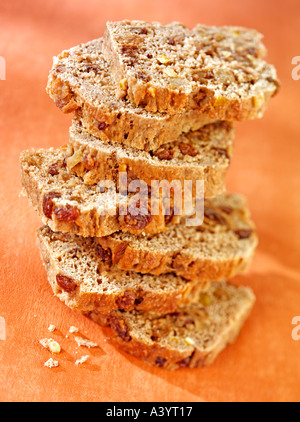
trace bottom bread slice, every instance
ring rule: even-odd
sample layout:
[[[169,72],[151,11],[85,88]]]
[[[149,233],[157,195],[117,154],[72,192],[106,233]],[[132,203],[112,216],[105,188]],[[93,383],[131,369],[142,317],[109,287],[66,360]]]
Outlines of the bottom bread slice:
[[[209,366],[224,348],[235,340],[255,301],[255,295],[249,287],[238,287],[225,282],[212,282],[209,289],[204,293],[200,294],[198,302],[186,307],[179,308],[176,312],[165,315],[156,315],[150,312],[141,312],[133,310],[129,312],[113,311],[108,316],[95,311],[88,313],[89,317],[101,325],[110,327],[112,340],[124,351],[152,365],[171,370],[183,367]]]

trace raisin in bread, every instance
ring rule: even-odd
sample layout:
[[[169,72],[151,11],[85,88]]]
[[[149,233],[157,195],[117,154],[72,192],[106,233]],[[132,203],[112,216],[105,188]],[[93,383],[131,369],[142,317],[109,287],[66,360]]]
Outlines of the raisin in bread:
[[[53,67],[49,75],[47,91],[58,107],[65,113],[74,112],[79,115],[86,129],[92,134],[105,142],[114,142],[148,151],[157,149],[161,145],[178,138],[181,133],[199,129],[203,125],[213,121],[209,117],[202,114],[197,110],[193,110],[175,115],[152,113],[132,105],[127,101],[118,98],[115,85],[111,78],[110,66],[105,60],[102,54],[102,38],[80,45],[63,52],[54,58]]]
[[[120,230],[128,231],[132,233],[140,233],[144,232],[153,233],[159,232],[167,229],[168,225],[179,222],[179,215],[171,215],[169,204],[164,198],[152,196],[150,202],[150,194],[144,198],[142,194],[138,196],[142,201],[137,200],[136,194],[121,195],[114,189],[107,189],[103,191],[100,185],[88,186],[77,176],[70,173],[67,169],[65,163],[65,148],[57,149],[24,151],[21,155],[22,182],[25,192],[31,203],[41,216],[43,223],[48,225],[53,231],[69,232],[81,235],[85,237],[92,236],[104,236]],[[159,211],[157,215],[150,214],[151,206]],[[169,201],[172,205],[172,197]]]
[[[193,181],[204,180],[204,193],[206,197],[215,196],[225,190],[225,178],[232,154],[234,130],[231,124],[227,122],[219,122],[207,125],[197,131],[182,135],[176,141],[163,145],[154,153],[139,150],[114,144],[106,143],[87,133],[80,120],[74,119],[70,131],[69,143],[70,147],[69,156],[66,161],[69,171],[83,178],[84,182],[88,184],[95,184],[104,179],[112,180],[119,188],[120,173],[126,174],[128,184],[133,180],[139,179],[145,181],[150,187],[152,180],[165,180],[169,182],[176,180],[180,181],[184,190],[184,181],[189,180]]]
[[[246,287],[237,287],[225,282],[213,282],[207,292],[200,294],[199,302],[186,307],[179,308],[176,312],[165,315],[156,315],[150,312],[142,312],[136,311],[126,312],[114,311],[109,315],[104,315],[95,310],[88,314],[92,319],[102,325],[111,325],[110,335],[117,346],[124,351],[152,365],[166,369],[172,370],[183,367],[194,367],[210,365],[227,344],[233,342],[239,333],[255,302],[255,297],[251,289]]]
[[[221,27],[198,25],[192,30],[179,23],[161,24],[156,22],[130,21],[126,20],[119,22],[107,22],[103,43],[103,54],[110,63],[113,76],[120,88],[121,96],[129,99],[133,104],[145,107],[146,110],[173,113],[184,110],[197,109],[215,119],[230,120],[235,119],[240,120],[261,117],[270,99],[278,90],[278,81],[274,67],[263,60],[266,50],[261,41],[262,35],[253,30],[237,27]]]
[[[49,282],[55,295],[73,309],[85,312],[95,310],[105,313],[118,309],[128,311],[134,309],[159,313],[166,313],[173,312],[177,307],[197,301],[200,293],[208,288],[209,283],[190,282],[180,277],[170,274],[160,276],[150,275],[142,275],[138,273],[129,271],[123,271],[112,265],[109,253],[105,254],[95,238],[85,238],[73,234],[53,232],[49,227],[45,226],[38,230],[38,243],[43,261],[46,268]]]
[[[103,253],[109,253],[113,263],[123,270],[131,270],[143,273],[162,274],[171,272],[191,280],[220,280],[231,277],[246,270],[252,260],[258,240],[254,224],[250,217],[250,213],[245,200],[241,195],[233,194],[224,194],[214,198],[205,200],[203,225],[197,226],[187,226],[184,218],[178,225],[174,225],[169,231],[153,235],[139,235],[135,236],[119,232],[107,237],[99,238],[98,241],[103,249]]]

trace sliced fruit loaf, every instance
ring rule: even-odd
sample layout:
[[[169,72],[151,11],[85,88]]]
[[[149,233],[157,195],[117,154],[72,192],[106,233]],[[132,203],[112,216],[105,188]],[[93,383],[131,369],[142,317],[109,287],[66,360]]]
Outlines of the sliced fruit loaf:
[[[170,274],[160,276],[150,275],[142,275],[135,272],[123,271],[111,264],[110,255],[105,254],[95,238],[85,238],[73,234],[53,232],[49,227],[45,226],[38,230],[38,243],[43,261],[47,271],[49,281],[54,293],[71,308],[85,312],[95,310],[104,313],[108,313],[113,310],[119,309],[128,311],[134,309],[159,313],[168,313],[183,305],[187,305],[198,300],[200,293],[207,289],[209,283],[188,281],[180,277]]]
[[[263,60],[266,50],[261,41],[262,35],[254,30],[237,27],[221,27],[198,25],[192,30],[179,23],[161,24],[156,22],[130,21],[126,20],[119,22],[107,22],[103,42],[103,54],[111,64],[111,71],[122,97],[128,98],[130,102],[153,112],[166,112],[170,114],[192,109],[197,109],[215,119],[230,120],[235,119],[240,120],[261,117],[270,99],[276,92],[279,85],[274,67]]]
[[[153,154],[139,150],[114,144],[106,143],[87,133],[79,120],[74,119],[70,131],[69,143],[70,147],[69,156],[66,160],[67,167],[73,173],[83,178],[84,182],[88,184],[95,184],[104,179],[112,180],[119,187],[120,173],[127,173],[128,184],[133,180],[137,179],[144,180],[150,187],[153,180],[165,180],[169,182],[176,180],[180,181],[183,187],[185,180],[204,180],[204,193],[206,197],[214,196],[225,191],[225,179],[232,153],[234,133],[233,126],[227,122],[219,122],[207,125],[197,131],[182,135],[176,141],[163,145]]]
[[[135,236],[119,232],[112,235],[98,239],[104,254],[108,253],[115,265],[124,270],[133,270],[141,273],[162,274],[172,272],[187,279],[198,280],[220,280],[231,277],[247,269],[252,260],[258,240],[254,224],[250,217],[250,213],[245,200],[241,195],[233,194],[224,194],[214,198],[205,200],[204,209],[204,220],[201,226],[187,226],[184,217],[179,224],[174,226],[166,232],[153,235],[139,235]]]
[[[108,189],[104,191],[99,185],[88,186],[78,177],[67,170],[65,163],[65,148],[57,150],[38,150],[24,151],[21,155],[22,183],[26,194],[34,207],[42,218],[43,223],[48,225],[53,231],[69,232],[81,235],[85,237],[92,236],[104,236],[120,230],[128,231],[132,233],[139,233],[143,232],[154,233],[165,230],[169,224],[177,223],[181,217],[170,213],[169,205],[164,199],[145,196],[145,202],[142,195],[140,195],[141,201],[137,200],[136,194],[122,195],[114,189]],[[150,206],[156,207],[158,214],[152,216]]]
[[[113,311],[110,315],[104,315],[94,310],[88,315],[94,320],[102,325],[110,325],[110,336],[117,345],[124,351],[152,365],[171,370],[184,367],[194,367],[210,365],[227,344],[235,340],[255,301],[255,296],[250,288],[242,287],[236,287],[226,282],[212,282],[209,290],[199,296],[199,302],[179,309],[173,313],[159,316],[149,312],[139,312],[134,310],[130,312]]]
[[[111,76],[110,66],[105,60],[102,54],[102,38],[83,44],[62,52],[54,59],[53,67],[50,72],[47,87],[47,92],[61,110],[66,113],[75,112],[80,115],[81,120],[88,131],[105,142],[114,142],[148,151],[155,150],[161,145],[170,141],[176,140],[181,133],[199,129],[203,125],[212,122],[211,118],[202,114],[197,110],[193,110],[173,116],[166,114],[152,113],[132,105],[127,101],[117,98],[116,88]]]

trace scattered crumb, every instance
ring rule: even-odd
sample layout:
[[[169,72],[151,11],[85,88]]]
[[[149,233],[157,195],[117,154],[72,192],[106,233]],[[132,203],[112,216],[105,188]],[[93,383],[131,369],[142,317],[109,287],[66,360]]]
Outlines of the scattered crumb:
[[[94,347],[98,347],[98,344],[90,340],[82,338],[83,337],[75,337],[75,341],[77,342],[78,346],[82,346],[90,348]]]
[[[83,363],[86,362],[89,357],[89,355],[84,355],[86,356],[83,356],[80,358],[76,360],[75,365],[78,365]]]
[[[69,331],[71,333],[75,333],[79,332],[79,329],[78,328],[74,326],[70,326]]]
[[[43,347],[47,349],[53,353],[57,354],[60,353],[61,349],[60,345],[56,341],[51,338],[50,339],[46,338],[42,339],[41,338],[40,343],[41,343]]]
[[[50,324],[48,328],[48,331],[52,332],[56,330],[56,329],[55,325],[51,324]]]
[[[55,360],[51,358],[45,362],[44,365],[45,366],[49,368],[58,367],[59,365],[58,361]]]

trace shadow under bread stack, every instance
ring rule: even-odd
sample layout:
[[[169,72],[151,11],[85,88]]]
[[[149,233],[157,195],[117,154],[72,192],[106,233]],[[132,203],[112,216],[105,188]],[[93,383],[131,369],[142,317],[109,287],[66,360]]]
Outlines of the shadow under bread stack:
[[[192,31],[177,22],[165,25],[138,21],[107,22],[104,37],[64,51],[56,57],[49,75],[47,91],[58,107],[65,113],[74,112],[68,145],[59,149],[24,151],[21,155],[22,181],[26,194],[45,225],[38,232],[38,242],[50,284],[55,294],[71,308],[81,311],[100,324],[111,328],[111,337],[121,349],[153,365],[167,369],[210,365],[226,344],[234,341],[256,299],[251,289],[231,284],[226,280],[247,269],[255,252],[257,236],[245,199],[241,195],[225,193],[225,178],[232,154],[234,135],[234,121],[260,118],[279,85],[274,67],[263,60],[266,50],[257,31],[236,27],[212,27],[197,25]],[[189,211],[177,203],[187,194],[186,181],[204,181],[204,222],[191,225]],[[154,192],[152,181],[171,183],[176,180],[183,188],[177,197],[172,189]]]

